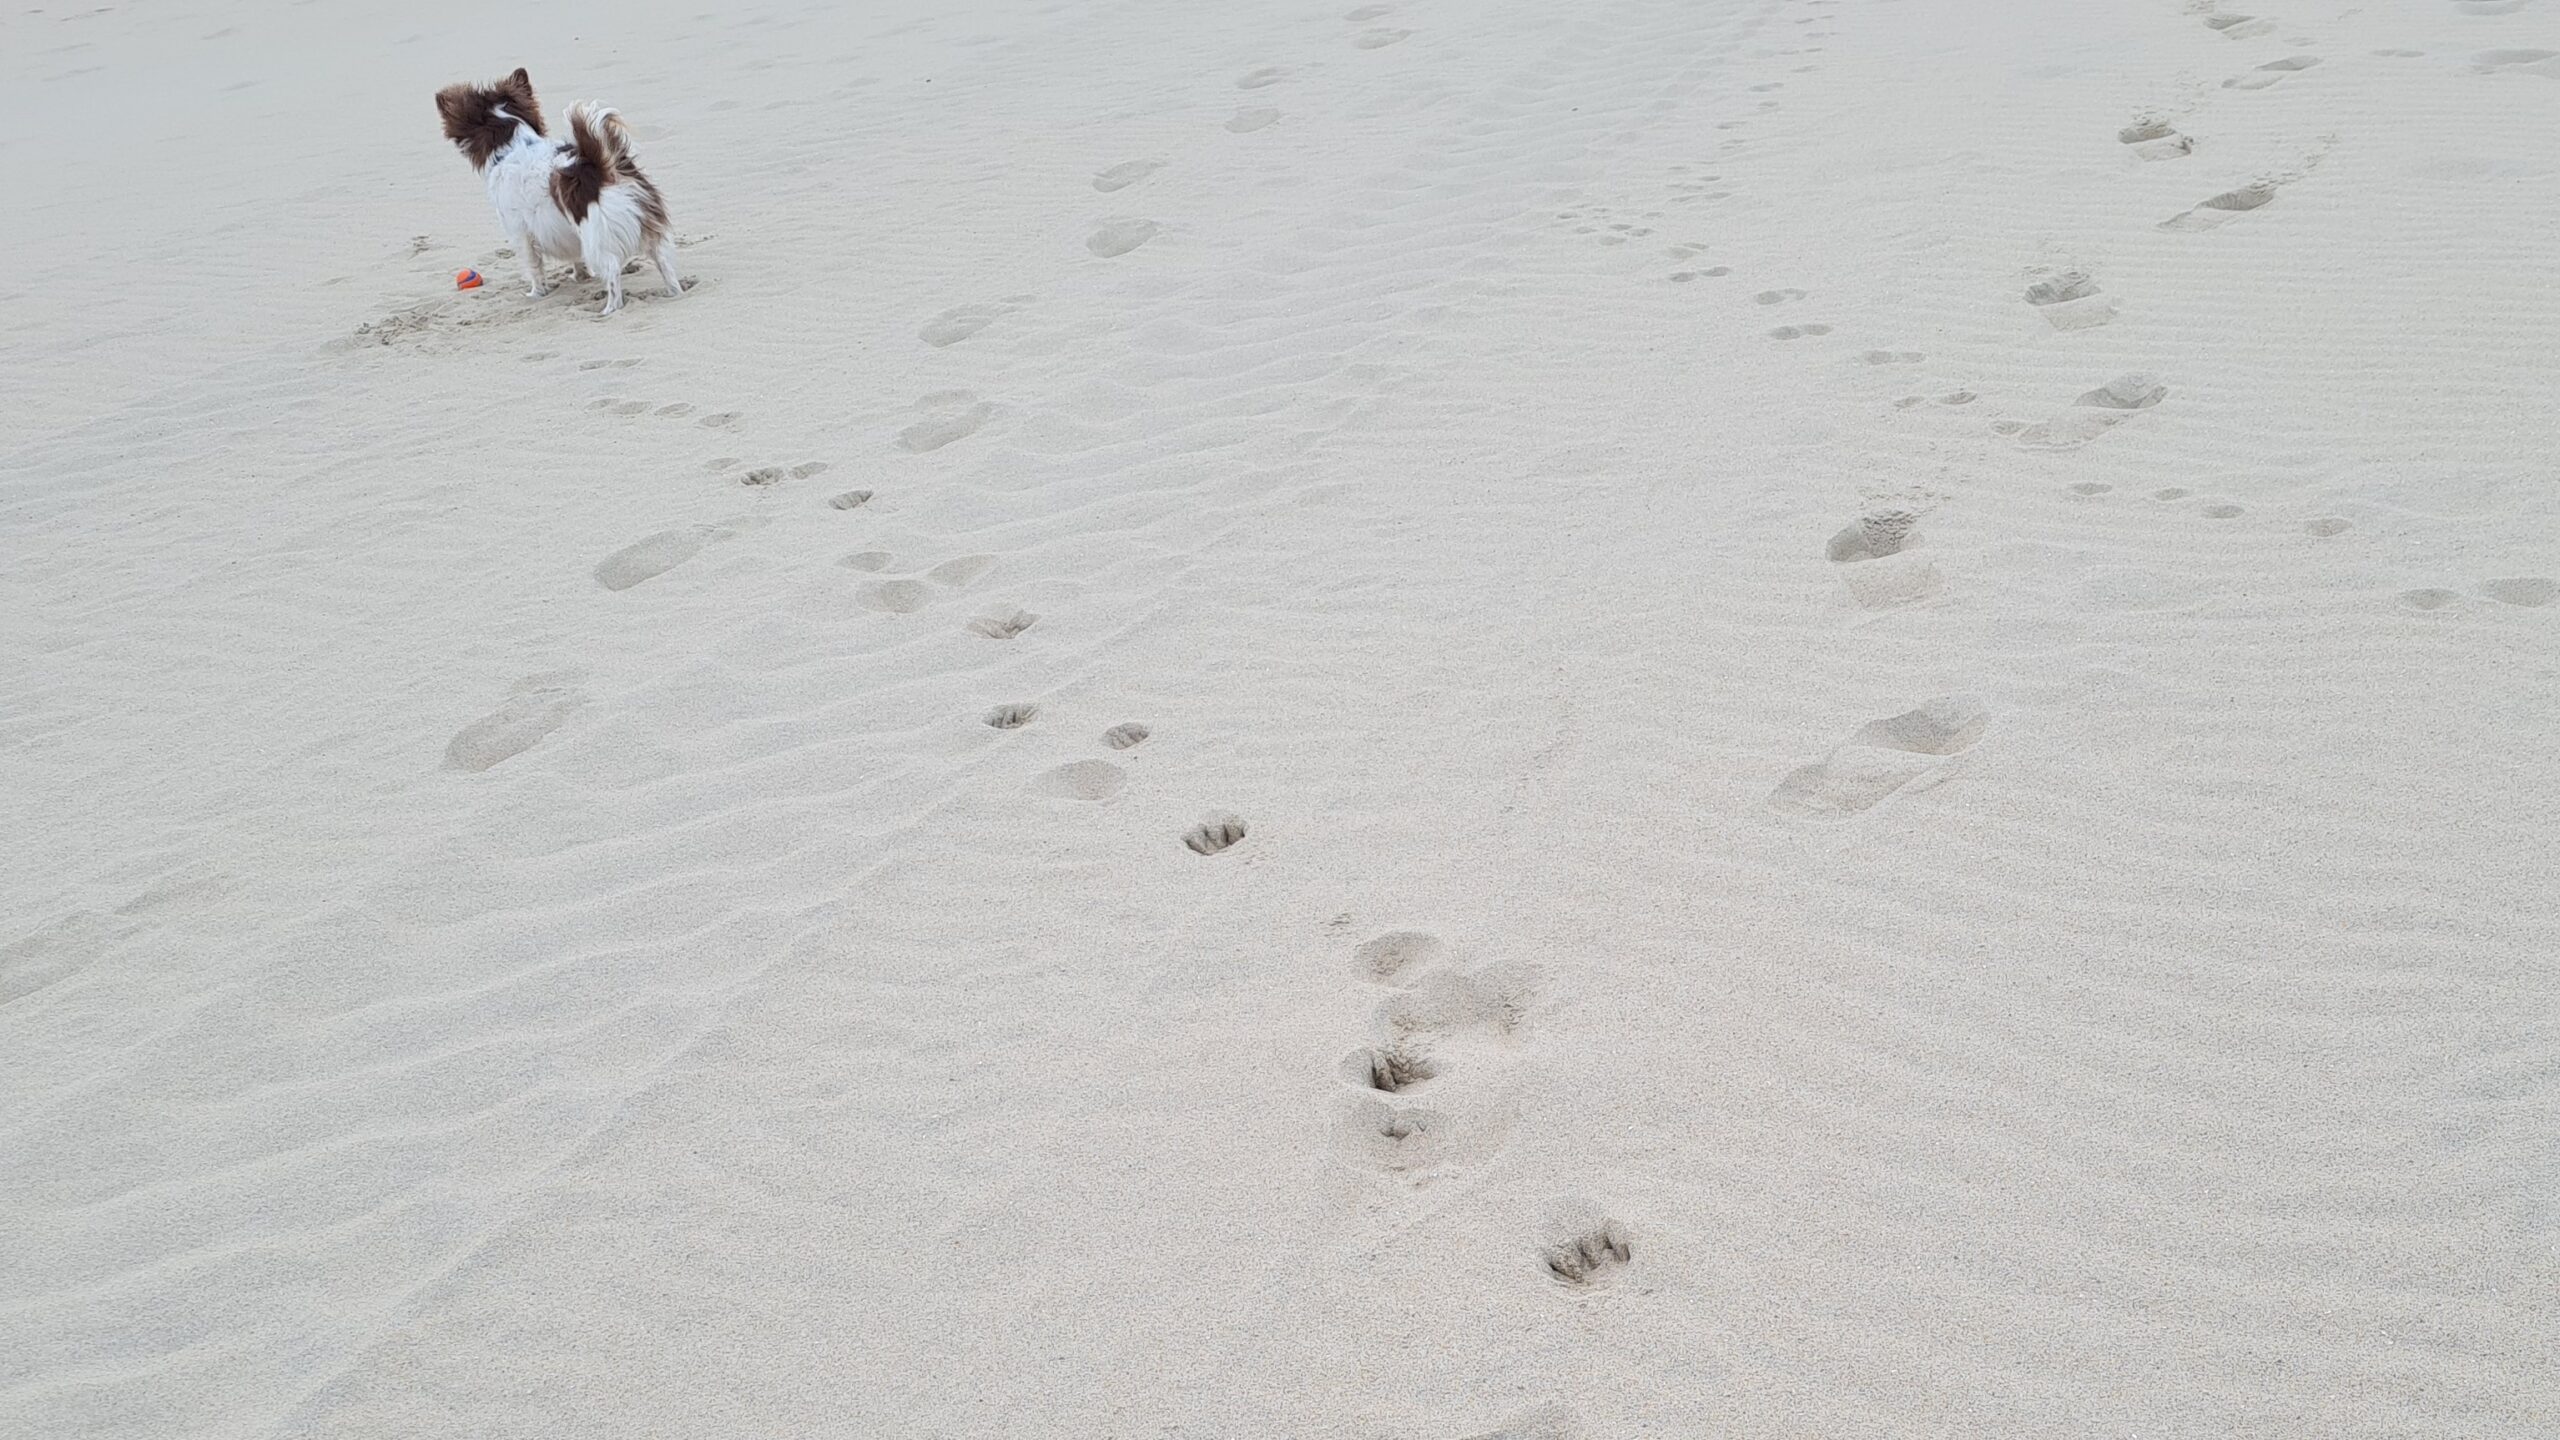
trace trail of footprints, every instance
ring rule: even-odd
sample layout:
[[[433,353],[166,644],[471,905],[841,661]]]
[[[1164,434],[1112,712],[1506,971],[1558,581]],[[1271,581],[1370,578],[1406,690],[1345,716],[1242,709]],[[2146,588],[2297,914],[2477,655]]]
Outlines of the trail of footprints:
[[[1365,1037],[1340,1059],[1335,1142],[1345,1162],[1399,1189],[1421,1191],[1476,1169],[1502,1147],[1517,1117],[1518,1072],[1539,978],[1523,966],[1461,964],[1435,934],[1394,930],[1356,947],[1352,979],[1375,994]],[[1780,777],[1767,802],[1781,816],[1838,822],[1955,779],[1993,726],[1991,709],[1981,697],[1958,692],[1861,724],[1827,752]],[[1924,508],[1883,504],[1864,511],[1824,543],[1823,554],[1861,608],[1883,611],[1929,600],[1944,588],[1923,539]],[[1639,1236],[1600,1208],[1576,1200],[1556,1206],[1521,1258],[1521,1275],[1568,1295],[1605,1290],[1638,1259]],[[482,773],[542,742],[589,703],[581,671],[530,675],[447,744],[447,767]],[[996,568],[995,556],[966,554],[906,571],[893,551],[867,547],[840,560],[857,577],[850,604],[892,623],[961,596]],[[2170,390],[2154,376],[2130,372],[2086,391],[2042,421],[2000,420],[1992,428],[2027,449],[2071,450],[2162,404]],[[601,559],[592,574],[606,592],[629,591],[768,521],[752,515],[654,532]],[[2117,318],[2117,303],[2090,270],[2065,264],[2027,271],[2019,298],[2054,331],[2090,330]],[[963,388],[923,395],[889,443],[920,458],[971,439],[999,415],[998,406]],[[1131,769],[1110,757],[1088,756],[1050,766],[1029,782],[1034,793],[1067,802],[1106,803],[1127,789]],[[915,331],[921,345],[948,350],[1014,318],[1037,297],[1018,295],[945,309]],[[1578,205],[1554,213],[1570,233],[1611,249],[1654,238],[1663,210],[1621,217],[1602,205]],[[1243,816],[1213,809],[1170,839],[1194,863],[1229,864],[1254,833]],[[2209,197],[2159,225],[2171,232],[2208,230],[2267,206],[2281,181],[2262,178]],[[1092,220],[1083,244],[1093,261],[1122,263],[1167,233],[1155,219],[1125,214]],[[2187,159],[2200,145],[2162,114],[2140,114],[2116,133],[2118,143],[2144,163]],[[827,471],[827,463],[756,464],[721,456],[706,467],[748,489],[778,493]],[[1014,643],[1040,622],[1031,610],[1002,603],[976,610],[958,628],[978,643]],[[716,429],[738,421],[738,411],[698,414],[694,405],[605,395],[593,407],[619,417],[685,418]],[[1372,3],[1344,14],[1351,51],[1385,51],[1414,33],[1386,23],[1392,7]],[[2522,575],[2481,581],[2476,596],[2508,607],[2543,608],[2560,598],[2560,582]],[[970,719],[999,736],[1035,735],[1051,721],[1037,699],[991,703]],[[1668,283],[1687,285],[1732,274],[1700,240],[1664,244]],[[1143,156],[1106,165],[1089,178],[1099,196],[1136,191],[1166,167],[1163,159]],[[1711,204],[1731,197],[1716,171],[1671,165],[1670,205]],[[2233,92],[2269,89],[2318,66],[2317,56],[2272,60],[2223,82]],[[1537,1409],[1488,1434],[1518,1440],[1570,1433],[1565,1412]],[[2206,10],[2202,23],[2235,41],[2271,32],[2254,16]],[[1151,739],[1149,726],[1126,721],[1099,734],[1102,749],[1125,758]],[[2545,72],[2552,52],[2486,52],[2477,69]],[[1249,136],[1281,122],[1279,108],[1247,102],[1222,127]],[[2429,586],[2400,594],[2409,611],[2450,612],[2467,597]],[[1250,98],[1287,83],[1291,70],[1269,65],[1236,77],[1233,87]],[[1876,369],[1923,363],[1919,351],[1873,348],[1842,359]],[[1834,327],[1818,319],[1770,327],[1771,341],[1820,340]],[[1894,401],[1897,408],[1966,406],[1978,397],[1964,388]],[[865,512],[879,492],[855,487],[822,498],[836,512]],[[1759,307],[1793,306],[1809,298],[1801,287],[1770,287],[1751,295]],[[2317,539],[2346,534],[2347,520],[2321,516],[2304,527]],[[2241,517],[2243,506],[2207,499],[2198,512],[2215,521]],[[2112,492],[2102,481],[2066,486],[2074,500],[2098,501]],[[581,370],[630,369],[636,360],[595,360]],[[2191,498],[2180,486],[2152,492],[2160,504]]]
[[[1516,1120],[1521,1047],[1541,987],[1535,970],[1512,962],[1470,966],[1454,958],[1448,944],[1430,932],[1397,929],[1356,945],[1351,954],[1352,981],[1376,995],[1365,1039],[1342,1057],[1336,1070],[1342,1093],[1334,1128],[1337,1149],[1348,1164],[1403,1189],[1423,1191],[1479,1167],[1501,1148]],[[1573,1292],[1603,1287],[1635,1259],[1637,1240],[1626,1224],[1583,1199],[1567,1199],[1552,1207],[1536,1245],[1523,1257],[1522,1274]]]
[[[1864,725],[1820,759],[1800,766],[1782,778],[1769,796],[1773,808],[1787,815],[1826,819],[1854,817],[1895,795],[1922,791],[1954,777],[1991,724],[1990,708],[1977,696],[1953,694]],[[1940,587],[1935,569],[1915,551],[1920,513],[1889,507],[1871,510],[1831,537],[1823,549],[1860,606],[1880,610],[1925,599]],[[2041,421],[1997,419],[1990,428],[2028,450],[2073,450],[2165,402],[2170,388],[2151,374],[2130,371],[2089,390]],[[2078,331],[2105,325],[2117,316],[2116,303],[2089,269],[2064,265],[2030,269],[2021,298],[2056,331]],[[2479,581],[2470,594],[2441,585],[2402,590],[2397,599],[2406,610],[2426,614],[2452,612],[2473,597],[2510,608],[2539,609],[2560,601],[2560,581],[2546,576],[2506,576]],[[2166,232],[2209,231],[2269,206],[2290,176],[2263,175],[2207,198],[2158,224]],[[2199,144],[2162,112],[2145,112],[2117,131],[2116,141],[2143,162],[2171,161],[2194,155]],[[2266,91],[2319,67],[2321,57],[2299,53],[2265,62],[2223,81],[2221,89],[2242,92]],[[2560,78],[2560,52],[2545,50],[2483,51],[2472,65],[2475,73],[2521,70]],[[2149,493],[2156,504],[2196,501],[2195,514],[2215,523],[2243,519],[2245,505],[2166,485]],[[2223,11],[2207,0],[2198,14],[2205,26],[2235,41],[2271,34],[2276,26],[2251,14]],[[2302,532],[2317,540],[2336,540],[2354,528],[2343,516],[2316,516],[2302,522]],[[2116,487],[2104,481],[2079,481],[2062,487],[2073,502],[2105,501]],[[1803,299],[1802,290],[1773,288],[1753,296],[1763,306]],[[2505,13],[2523,0],[2461,0],[2485,13]],[[1863,357],[1873,364],[1917,360],[1916,354],[1870,351]],[[1772,338],[1791,339],[1822,332],[1800,324],[1771,331]],[[1960,389],[1937,398],[1940,406],[1969,403],[1974,393]],[[1594,1252],[1578,1247],[1564,1258],[1569,1269],[1589,1262]],[[1894,402],[1902,410],[1930,403],[1912,394]],[[2388,49],[2376,54],[2404,58],[2420,52]]]

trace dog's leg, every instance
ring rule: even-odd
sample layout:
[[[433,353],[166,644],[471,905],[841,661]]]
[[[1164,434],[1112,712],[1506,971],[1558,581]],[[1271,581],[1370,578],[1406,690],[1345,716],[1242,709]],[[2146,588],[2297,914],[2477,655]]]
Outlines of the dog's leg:
[[[623,260],[619,256],[591,255],[588,260],[589,268],[605,281],[606,299],[599,313],[608,316],[618,311],[624,305],[624,293],[622,281]]]
[[[671,238],[661,237],[658,242],[654,254],[654,262],[670,296],[680,296],[684,288],[676,267],[675,246]]]
[[[530,234],[517,236],[517,248],[528,284],[528,298],[541,298],[549,292],[544,270],[544,261],[537,242]]]

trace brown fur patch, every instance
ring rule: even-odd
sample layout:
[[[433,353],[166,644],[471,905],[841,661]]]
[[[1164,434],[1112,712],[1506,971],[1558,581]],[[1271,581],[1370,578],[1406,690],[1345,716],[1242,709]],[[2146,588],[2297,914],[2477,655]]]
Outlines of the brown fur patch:
[[[629,146],[628,130],[617,116],[608,114],[599,121],[592,119],[584,106],[571,110],[569,149],[572,157],[552,174],[551,191],[554,200],[574,225],[580,223],[608,185],[630,185],[636,192],[642,223],[644,252],[653,252],[668,230],[668,218],[662,195],[639,169]]]
[[[520,68],[489,86],[460,83],[440,89],[435,98],[445,134],[471,161],[477,170],[515,139],[519,122],[530,126],[536,134],[547,135],[537,99],[525,68]]]
[[[570,118],[569,158],[553,172],[550,184],[553,200],[574,225],[582,222],[606,186],[617,181],[618,137],[609,123],[602,127],[592,122],[585,106],[573,107]]]

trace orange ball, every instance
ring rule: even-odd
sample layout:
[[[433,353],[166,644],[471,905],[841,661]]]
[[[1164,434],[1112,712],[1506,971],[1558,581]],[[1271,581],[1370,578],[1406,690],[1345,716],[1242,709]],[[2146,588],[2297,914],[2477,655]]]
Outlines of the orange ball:
[[[465,268],[457,271],[454,278],[457,289],[467,289],[480,287],[483,283],[483,277],[475,269]]]

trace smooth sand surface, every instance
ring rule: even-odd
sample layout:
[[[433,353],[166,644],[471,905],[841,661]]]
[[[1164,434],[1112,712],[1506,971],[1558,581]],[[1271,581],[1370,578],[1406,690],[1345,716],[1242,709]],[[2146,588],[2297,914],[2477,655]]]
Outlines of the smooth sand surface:
[[[0,1218],[0,1436],[99,1437],[2551,1437],[2560,1412],[2560,2],[2270,0],[2263,15],[2156,0],[1474,0],[499,6],[183,4],[14,7],[0,21]],[[523,63],[555,115],[590,96],[621,106],[673,211],[692,292],[596,319],[592,284],[528,301],[429,94]]]

